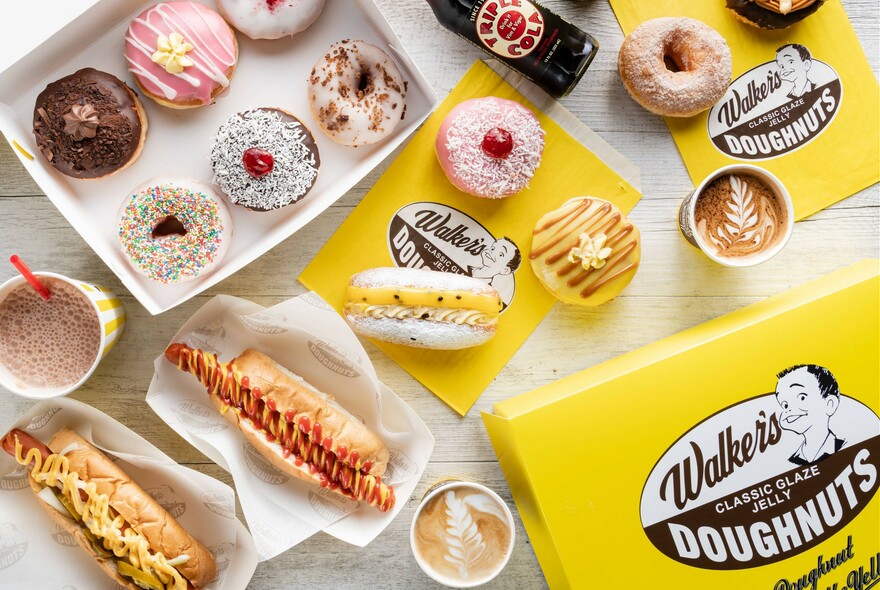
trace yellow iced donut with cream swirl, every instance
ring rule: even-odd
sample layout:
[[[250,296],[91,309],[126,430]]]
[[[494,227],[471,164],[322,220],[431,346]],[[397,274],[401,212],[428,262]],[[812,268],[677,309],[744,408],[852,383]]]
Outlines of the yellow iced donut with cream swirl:
[[[532,269],[540,282],[557,298],[568,303],[587,306],[599,305],[617,296],[632,280],[640,264],[640,233],[637,227],[623,215],[617,207],[608,201],[591,197],[581,197],[568,200],[560,208],[546,214],[539,219],[534,230],[530,257]]]
[[[422,348],[445,349],[460,349],[479,345],[489,340],[495,333],[503,303],[497,291],[486,282],[464,275],[420,269],[387,267],[366,270],[353,276],[347,289],[344,316],[356,333],[382,341]]]

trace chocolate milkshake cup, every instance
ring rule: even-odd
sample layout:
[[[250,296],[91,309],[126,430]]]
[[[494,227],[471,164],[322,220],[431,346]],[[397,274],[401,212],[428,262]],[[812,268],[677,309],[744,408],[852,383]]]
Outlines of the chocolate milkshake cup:
[[[427,575],[441,584],[455,588],[472,588],[489,582],[501,572],[509,560],[513,550],[515,529],[513,517],[505,502],[492,490],[479,484],[456,480],[445,480],[429,488],[416,511],[411,528],[411,548],[418,564]]]
[[[101,360],[114,346],[124,331],[126,316],[120,300],[106,288],[50,272],[38,272],[34,273],[51,293],[50,301],[44,301],[22,276],[17,276],[0,285],[0,386],[16,394],[33,399],[45,399],[65,395],[75,390],[89,378]]]
[[[794,224],[794,208],[788,192],[780,180],[767,170],[747,164],[735,164],[718,169],[704,180],[682,202],[679,213],[679,225],[682,235],[711,259],[726,266],[737,267],[753,266],[769,259],[781,250],[790,239]]]

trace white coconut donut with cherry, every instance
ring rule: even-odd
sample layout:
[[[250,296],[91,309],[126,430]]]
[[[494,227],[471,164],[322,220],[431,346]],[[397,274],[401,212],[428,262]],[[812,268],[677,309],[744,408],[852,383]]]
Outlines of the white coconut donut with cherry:
[[[487,198],[507,197],[520,192],[527,187],[541,161],[544,145],[544,131],[535,115],[527,108],[516,102],[495,97],[483,97],[462,102],[449,113],[442,123],[435,142],[436,153],[442,169],[452,184],[464,192],[476,196]]]
[[[305,30],[316,20],[323,10],[325,0],[217,0],[218,9],[228,23],[252,39],[276,39],[294,35]]]

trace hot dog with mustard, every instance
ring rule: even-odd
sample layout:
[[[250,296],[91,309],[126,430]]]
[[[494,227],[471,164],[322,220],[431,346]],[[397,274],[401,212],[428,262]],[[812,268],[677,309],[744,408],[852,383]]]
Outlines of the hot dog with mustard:
[[[207,548],[187,533],[171,515],[103,453],[71,429],[62,429],[51,438],[47,445],[21,430],[15,429],[5,435],[0,442],[4,450],[20,464],[29,467],[29,483],[45,509],[57,524],[72,535],[77,541],[98,563],[106,573],[124,587],[133,590],[185,590],[202,588],[216,576],[216,566],[213,556]]]

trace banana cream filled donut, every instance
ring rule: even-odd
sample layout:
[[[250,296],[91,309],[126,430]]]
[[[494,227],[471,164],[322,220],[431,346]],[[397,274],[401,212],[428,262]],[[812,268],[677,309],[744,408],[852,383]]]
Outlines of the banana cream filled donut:
[[[723,96],[732,78],[732,60],[730,50],[724,38],[712,28],[698,20],[682,17],[664,17],[647,21],[638,26],[625,40],[620,49],[618,67],[624,85],[634,100],[647,110],[659,115],[675,117],[690,117],[711,107]]]
[[[483,344],[495,334],[498,318],[503,306],[502,300],[495,289],[483,281],[464,275],[420,269],[386,267],[366,270],[353,276],[348,287],[343,313],[350,326],[359,334],[387,342],[422,348],[443,349],[461,349]]]
[[[391,134],[405,115],[406,84],[394,62],[380,49],[363,41],[344,40],[330,47],[317,62],[311,72],[308,87],[308,98],[313,115],[326,135],[338,143],[355,147],[379,142]]]

